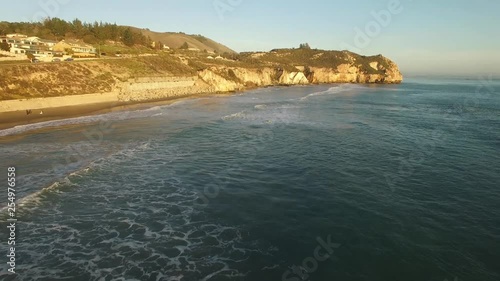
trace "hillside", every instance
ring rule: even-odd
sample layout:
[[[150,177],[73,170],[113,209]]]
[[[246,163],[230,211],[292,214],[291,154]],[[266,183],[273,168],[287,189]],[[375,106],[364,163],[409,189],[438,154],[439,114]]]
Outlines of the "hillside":
[[[403,79],[396,64],[382,55],[367,57],[348,52],[292,49],[287,49],[263,53],[227,54],[235,59],[209,59],[205,53],[178,50],[174,53],[163,52],[155,55],[115,59],[100,59],[78,62],[45,63],[35,64],[0,64],[0,100],[10,100],[30,98],[53,97],[72,95],[81,95],[93,93],[104,93],[112,91],[125,91],[124,85],[130,86],[138,79],[148,78],[160,79],[176,77],[196,77],[201,92],[222,92],[242,90],[249,88],[262,86],[331,83],[400,83]]]
[[[76,19],[72,21],[67,21],[57,18],[47,18],[40,22],[12,22],[0,21],[0,37],[9,34],[22,34],[30,37],[35,36],[41,39],[58,41],[63,40],[77,40],[96,47],[104,45],[106,52],[115,53],[117,50],[123,53],[146,53],[141,48],[151,51],[153,42],[159,42],[173,49],[177,49],[187,42],[189,48],[194,48],[203,51],[221,53],[235,53],[233,50],[213,40],[200,35],[189,35],[182,33],[165,32],[161,33],[135,27],[118,25],[115,23],[97,22],[89,23]]]
[[[164,32],[163,33],[151,31],[147,29],[142,29],[134,27],[129,27],[135,32],[139,32],[148,37],[153,41],[162,43],[173,49],[177,49],[181,47],[184,43],[188,43],[190,48],[196,48],[202,51],[206,50],[210,52],[223,53],[237,53],[231,49],[226,46],[212,40],[201,35],[190,35],[182,33]]]

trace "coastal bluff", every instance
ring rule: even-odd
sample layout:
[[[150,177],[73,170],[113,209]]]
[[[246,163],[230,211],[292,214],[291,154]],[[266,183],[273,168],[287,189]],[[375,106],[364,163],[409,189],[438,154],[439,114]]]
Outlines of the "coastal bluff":
[[[0,113],[68,106],[79,106],[88,104],[109,103],[123,104],[180,98],[194,95],[233,92],[259,87],[300,85],[330,83],[401,83],[403,78],[398,66],[390,60],[380,55],[367,57],[344,51],[298,50],[285,49],[262,53],[243,53],[236,57],[215,59],[198,53],[185,52],[161,54],[115,59],[105,59],[57,63],[0,65]]]

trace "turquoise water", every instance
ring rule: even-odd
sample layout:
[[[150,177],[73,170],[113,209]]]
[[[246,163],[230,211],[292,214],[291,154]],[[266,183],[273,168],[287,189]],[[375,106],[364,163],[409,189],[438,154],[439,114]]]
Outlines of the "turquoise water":
[[[317,280],[438,280],[500,280],[500,129],[500,85],[499,81],[410,79],[401,85],[331,85],[260,89],[233,96],[190,100],[143,110],[57,121],[0,131],[2,170],[14,165],[18,172],[19,221],[17,238],[18,276],[0,275],[1,280]],[[1,241],[8,241],[5,228],[1,233]],[[7,182],[6,173],[0,173],[0,182]],[[0,271],[6,273],[6,263],[0,262]],[[6,194],[0,201],[1,208],[6,206]],[[6,221],[6,210],[2,208],[1,221]],[[6,243],[2,242],[2,253],[7,253]]]

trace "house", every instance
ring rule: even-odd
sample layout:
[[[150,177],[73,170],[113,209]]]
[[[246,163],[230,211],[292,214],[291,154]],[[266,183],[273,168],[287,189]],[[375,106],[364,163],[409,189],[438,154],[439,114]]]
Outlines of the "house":
[[[48,50],[52,50],[54,46],[59,42],[51,40],[40,39],[39,42],[39,44],[44,46],[48,48],[50,49]]]
[[[26,37],[28,38],[24,38],[24,40],[23,40],[25,44],[30,44],[32,45],[39,44],[39,43],[41,39],[38,37]]]
[[[84,57],[89,56],[94,56],[97,54],[96,50],[93,46],[86,44],[79,40],[62,40],[53,46],[52,49],[55,52],[66,52],[66,53],[70,51],[76,56],[80,56]]]
[[[19,34],[15,33],[16,34],[7,34],[6,37],[9,38],[27,38],[28,36],[23,34]]]
[[[29,37],[25,35],[21,34],[8,34],[5,36],[0,36],[0,43],[8,43],[10,47],[10,53],[18,55],[28,54],[32,54],[35,56],[41,56],[48,57],[53,55],[52,49],[57,43],[56,41],[46,40],[40,38],[35,36]]]
[[[197,48],[188,48],[189,51],[201,52],[201,50]]]
[[[32,45],[26,50],[26,54],[31,54],[35,56],[36,57],[51,57],[53,56],[53,52],[49,50],[46,46],[40,45]]]
[[[218,56],[214,59],[219,60],[223,60],[224,58],[223,57],[219,55],[220,56]]]
[[[13,47],[16,47],[17,45],[24,44],[23,38],[21,37],[8,37],[7,35],[6,40],[6,42],[10,44],[12,48]]]
[[[20,48],[16,46],[15,47],[11,46],[10,51],[10,53],[17,54],[26,54],[26,49],[22,48]]]
[[[215,58],[212,56],[208,56],[207,59],[213,60]]]
[[[11,37],[5,36],[7,37],[2,37],[1,40],[4,44],[5,43],[9,44],[10,48],[10,53],[15,54],[25,54],[26,50],[30,48],[30,45],[26,45],[22,38],[18,37]]]

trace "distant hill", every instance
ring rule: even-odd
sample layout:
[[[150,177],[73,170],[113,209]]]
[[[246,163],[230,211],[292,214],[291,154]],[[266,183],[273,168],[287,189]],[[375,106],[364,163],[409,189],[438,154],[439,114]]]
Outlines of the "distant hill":
[[[182,33],[164,32],[166,33],[155,32],[145,29],[128,26],[121,26],[114,23],[97,22],[89,23],[76,19],[72,21],[67,21],[57,18],[48,18],[40,22],[10,22],[0,21],[0,36],[15,33],[38,37],[58,41],[62,39],[78,39],[83,41],[88,44],[95,45],[100,43],[113,41],[131,47],[136,47],[140,46],[150,48],[151,44],[148,38],[155,42],[159,42],[173,49],[177,49],[187,43],[189,48],[195,48],[204,51],[220,53],[237,53],[226,46],[212,40],[201,35],[190,35]]]
[[[147,29],[142,29],[129,26],[133,31],[142,33],[144,36],[149,37],[156,42],[161,42],[166,45],[173,49],[177,49],[181,47],[186,41],[190,48],[196,48],[201,50],[201,51],[205,50],[220,53],[236,53],[235,51],[224,45],[214,41],[201,35],[190,35],[182,33],[166,32],[163,33],[151,31]]]

